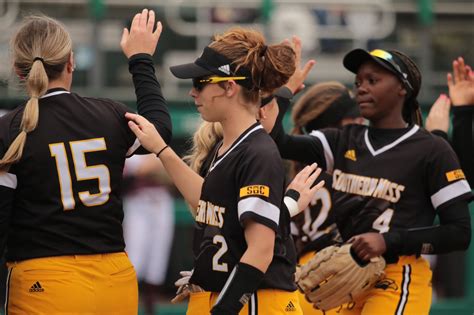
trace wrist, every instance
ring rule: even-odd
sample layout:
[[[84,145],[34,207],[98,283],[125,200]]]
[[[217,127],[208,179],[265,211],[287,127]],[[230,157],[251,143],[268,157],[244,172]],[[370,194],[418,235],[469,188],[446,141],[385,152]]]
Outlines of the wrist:
[[[218,297],[216,303],[211,310],[211,315],[219,315],[223,314],[232,315],[237,315],[250,298],[250,297],[257,289],[264,276],[263,272],[251,265],[241,262],[239,262],[234,268]]]
[[[165,150],[169,148],[169,147],[170,146],[166,145],[164,146],[159,149],[155,151],[152,152],[156,154],[155,155],[159,158],[160,156]]]
[[[285,194],[284,199],[284,203],[287,208],[291,218],[297,215],[300,211],[299,207],[298,206],[298,201],[300,196],[299,192],[293,189],[289,189]]]

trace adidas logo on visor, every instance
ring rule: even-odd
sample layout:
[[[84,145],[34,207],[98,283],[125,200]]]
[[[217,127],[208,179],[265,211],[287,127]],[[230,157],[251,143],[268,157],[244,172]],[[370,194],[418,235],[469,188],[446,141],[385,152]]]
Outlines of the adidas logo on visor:
[[[227,63],[226,65],[223,65],[218,68],[218,70],[228,75],[230,75],[230,67]]]

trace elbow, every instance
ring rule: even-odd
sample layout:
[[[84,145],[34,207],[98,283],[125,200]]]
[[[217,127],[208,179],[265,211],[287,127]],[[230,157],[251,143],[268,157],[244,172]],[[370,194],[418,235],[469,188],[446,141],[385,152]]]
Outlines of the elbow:
[[[251,249],[251,248],[248,249],[252,252],[253,252],[252,256],[256,258],[256,267],[263,272],[267,272],[266,271],[270,265],[273,259],[274,251],[274,243],[262,242],[267,244],[259,244],[259,246],[256,246]]]

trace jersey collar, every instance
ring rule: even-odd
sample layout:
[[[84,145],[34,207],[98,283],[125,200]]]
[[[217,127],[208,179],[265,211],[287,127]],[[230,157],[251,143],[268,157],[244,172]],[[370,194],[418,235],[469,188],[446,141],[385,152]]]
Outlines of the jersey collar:
[[[413,127],[404,134],[397,139],[391,143],[384,146],[377,150],[375,150],[370,142],[368,134],[369,130],[368,128],[365,130],[364,137],[366,145],[369,150],[373,156],[379,155],[380,154],[394,147],[400,143],[414,134],[418,131],[419,127],[418,125],[414,125]]]
[[[41,99],[46,98],[48,97],[57,95],[62,94],[70,94],[70,91],[67,90],[63,88],[54,88],[46,91],[46,94],[45,94],[39,98]]]
[[[209,173],[219,164],[224,160],[227,155],[231,152],[241,143],[251,134],[260,129],[263,129],[263,126],[259,123],[257,122],[251,126],[244,132],[239,136],[239,137],[225,153],[221,156],[216,158],[213,164],[211,164],[209,169]],[[220,146],[218,146],[216,150],[216,156],[218,151]]]

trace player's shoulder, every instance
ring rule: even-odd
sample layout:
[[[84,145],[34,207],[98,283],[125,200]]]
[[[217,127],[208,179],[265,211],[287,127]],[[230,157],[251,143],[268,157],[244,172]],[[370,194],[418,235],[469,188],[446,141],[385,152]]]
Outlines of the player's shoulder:
[[[426,151],[430,150],[433,151],[438,152],[446,150],[451,150],[450,144],[442,137],[432,133],[421,127],[420,126],[416,133],[414,134],[417,145],[421,150],[422,147]]]
[[[280,157],[278,149],[275,143],[268,133],[262,128],[259,128],[247,137],[242,143],[244,149],[246,154],[249,155],[272,156],[273,155]]]
[[[117,111],[124,112],[128,112],[132,110],[126,105],[120,102],[110,99],[106,98],[92,97],[84,97],[78,96],[84,99],[86,101],[100,107],[107,108]]]
[[[15,126],[19,128],[19,127],[21,123],[22,116],[24,109],[24,105],[20,106],[19,106],[0,117],[0,130],[2,134],[8,131],[13,127]]]

